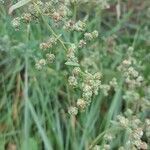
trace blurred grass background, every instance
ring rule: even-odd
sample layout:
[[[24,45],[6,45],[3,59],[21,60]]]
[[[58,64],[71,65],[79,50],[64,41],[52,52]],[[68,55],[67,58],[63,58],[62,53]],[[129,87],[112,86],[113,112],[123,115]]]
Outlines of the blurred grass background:
[[[79,114],[78,119],[72,118],[67,114],[67,108],[72,103],[72,98],[76,99],[77,95],[73,95],[71,90],[67,85],[67,71],[63,71],[65,59],[64,58],[65,54],[61,46],[54,64],[48,69],[39,72],[35,69],[34,65],[36,58],[41,56],[39,48],[39,43],[45,38],[51,35],[42,23],[32,22],[30,29],[30,33],[27,32],[27,28],[24,24],[19,31],[15,31],[11,26],[11,21],[14,16],[19,14],[21,10],[17,10],[13,15],[8,15],[8,7],[17,1],[4,1],[4,4],[0,4],[0,150],[6,149],[13,150],[16,144],[19,149],[38,150],[45,149],[49,150],[53,149],[58,150],[77,150],[88,149],[87,147],[91,142],[95,140],[97,136],[105,131],[104,129],[110,122],[115,110],[117,114],[122,111],[121,90],[121,83],[120,86],[120,90],[116,93],[111,93],[111,96],[106,99],[99,94],[95,99],[89,109],[84,113]],[[77,12],[76,16],[78,19],[87,14],[89,15],[88,22],[88,30],[93,31],[91,30],[97,29],[100,34],[100,38],[90,47],[95,49],[91,53],[90,49],[81,51],[82,55],[86,57],[91,56],[91,60],[94,59],[94,67],[98,70],[102,70],[105,83],[114,76],[119,79],[119,76],[116,72],[116,67],[125,55],[127,46],[133,46],[135,50],[134,54],[142,68],[140,68],[148,84],[150,83],[150,9],[150,0],[129,0],[121,1],[121,14],[119,17],[116,11],[116,6],[117,2],[112,0],[108,9],[102,11],[98,6],[91,3],[83,4],[81,3],[77,8]],[[63,34],[65,40],[69,42],[75,42],[79,39],[80,35],[77,34],[71,35],[68,33]],[[109,121],[104,121],[107,115]],[[56,33],[62,33],[59,29]],[[55,68],[54,70],[50,68]]]

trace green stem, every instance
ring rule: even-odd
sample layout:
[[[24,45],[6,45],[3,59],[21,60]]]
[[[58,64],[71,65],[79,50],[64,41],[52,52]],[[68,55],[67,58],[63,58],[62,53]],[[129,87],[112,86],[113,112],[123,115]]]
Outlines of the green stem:
[[[111,131],[111,132],[115,131],[119,132],[117,131],[123,129],[121,128],[112,128],[108,129],[106,132],[106,130],[98,135],[93,141],[89,147],[88,150],[92,150],[92,149],[100,140],[106,133]]]
[[[28,149],[28,145],[29,129],[29,115],[28,100],[28,56],[26,55],[28,55],[26,52],[25,61],[25,80],[24,95],[25,104],[24,115],[24,143],[23,147],[24,145],[23,149],[25,150]],[[29,23],[27,26],[27,34],[26,39],[27,45],[29,40],[30,25]]]

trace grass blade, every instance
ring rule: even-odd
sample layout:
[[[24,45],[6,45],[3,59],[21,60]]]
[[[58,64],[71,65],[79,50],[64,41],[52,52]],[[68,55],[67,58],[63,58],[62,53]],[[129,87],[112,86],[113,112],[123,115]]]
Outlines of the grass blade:
[[[22,0],[13,5],[9,8],[9,14],[10,14],[15,10],[25,5],[31,1],[32,0]]]

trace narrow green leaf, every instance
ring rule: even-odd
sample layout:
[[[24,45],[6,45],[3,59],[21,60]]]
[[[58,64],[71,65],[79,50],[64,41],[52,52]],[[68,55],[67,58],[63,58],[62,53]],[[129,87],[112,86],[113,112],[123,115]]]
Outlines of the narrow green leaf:
[[[32,0],[22,0],[13,5],[9,8],[9,14],[10,14],[15,10],[25,5],[31,1]]]
[[[5,148],[5,139],[4,138],[0,138],[0,150],[4,150]]]
[[[50,139],[48,139],[48,138],[45,131],[42,126],[37,115],[36,114],[36,113],[31,103],[29,102],[31,101],[28,101],[28,105],[32,116],[34,121],[35,121],[36,124],[39,132],[44,143],[45,147],[46,150],[52,150],[52,147]]]
[[[29,139],[28,137],[28,144],[27,147],[28,145],[28,150],[38,150],[39,148],[37,140],[34,138],[30,137]],[[26,147],[25,143],[26,144],[25,140],[24,142],[23,140],[23,148],[22,146],[21,150],[24,150],[24,147]]]
[[[35,138],[29,138],[29,146],[31,149],[32,150],[38,150],[39,149],[37,141],[36,142]]]
[[[79,66],[79,64],[75,62],[66,62],[65,64],[69,66]]]

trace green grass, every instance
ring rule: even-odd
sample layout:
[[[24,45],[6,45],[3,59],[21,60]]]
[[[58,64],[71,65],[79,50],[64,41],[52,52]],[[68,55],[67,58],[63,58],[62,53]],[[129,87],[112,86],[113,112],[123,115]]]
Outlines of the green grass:
[[[12,16],[7,14],[7,10],[2,4],[0,7],[0,150],[4,150],[7,144],[14,143],[21,150],[53,150],[77,150],[92,149],[96,144],[103,145],[104,143],[103,135],[110,131],[121,135],[119,139],[118,136],[112,145],[112,149],[116,149],[122,144],[120,140],[121,140],[123,134],[119,128],[116,129],[112,124],[112,120],[115,121],[118,114],[123,114],[125,107],[125,103],[122,97],[125,91],[124,81],[120,73],[117,72],[117,67],[126,55],[126,47],[133,46],[135,50],[133,54],[139,64],[139,68],[137,67],[145,78],[145,88],[149,87],[150,79],[150,71],[149,67],[150,61],[150,55],[149,30],[144,29],[150,27],[148,18],[141,17],[146,14],[146,10],[143,10],[137,17],[135,12],[131,10],[123,14],[122,18],[118,22],[116,19],[116,11],[111,12],[106,9],[90,18],[87,21],[87,31],[92,31],[96,29],[100,32],[99,38],[91,44],[88,48],[84,48],[78,52],[78,56],[82,61],[82,58],[89,58],[92,67],[91,72],[99,71],[103,73],[102,83],[107,83],[115,76],[120,84],[115,93],[112,90],[106,98],[100,90],[98,95],[94,97],[90,106],[85,111],[80,113],[76,116],[70,116],[68,113],[68,107],[73,104],[75,104],[75,100],[81,95],[81,90],[75,90],[68,85],[68,76],[72,69],[65,65],[65,51],[64,46],[61,41],[62,39],[66,42],[77,43],[82,36],[81,34],[76,32],[70,33],[57,29],[51,24],[51,28],[50,27],[48,23],[49,19],[42,16],[38,22],[34,21],[29,25],[22,24],[19,31],[15,31],[11,24]],[[52,28],[57,35],[62,34],[58,45],[54,49],[57,56],[55,62],[41,71],[36,70],[35,65],[35,61],[43,55],[39,47],[40,42],[53,34]],[[117,35],[115,47],[109,46],[107,38],[114,35]],[[150,113],[149,110],[145,112],[139,112],[136,114],[141,116],[141,120],[147,118]],[[146,96],[141,86],[139,90],[140,94]],[[22,13],[18,9],[16,15]],[[107,50],[112,48],[112,53]],[[94,13],[89,10],[88,14]],[[147,93],[146,97],[150,98]],[[149,142],[147,138],[145,142]],[[79,17],[81,15],[75,14]],[[79,9],[77,13],[81,11]]]

